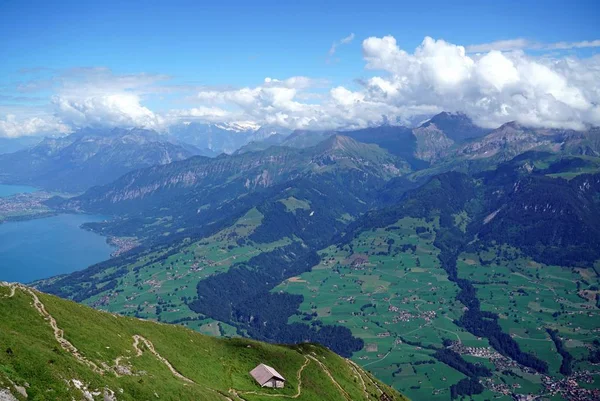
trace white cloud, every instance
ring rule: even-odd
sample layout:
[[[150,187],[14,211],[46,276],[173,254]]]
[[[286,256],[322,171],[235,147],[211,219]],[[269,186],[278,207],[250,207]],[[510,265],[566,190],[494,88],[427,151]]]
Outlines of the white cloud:
[[[557,42],[546,46],[545,48],[550,49],[566,49],[583,48],[587,48],[600,47],[600,40],[593,40],[591,41],[569,42]]]
[[[243,119],[251,119],[291,126],[295,125],[294,121],[306,121],[306,115],[315,110],[314,106],[297,101],[296,96],[298,92],[309,88],[317,82],[305,77],[292,77],[285,80],[266,78],[261,86],[253,87],[246,87],[238,89],[200,91],[197,95],[199,101],[212,105],[226,105],[234,110],[229,112],[229,117],[236,120],[243,116],[249,117]]]
[[[344,106],[350,107],[364,101],[365,97],[365,94],[358,92],[353,92],[343,87],[340,86],[335,88],[331,89],[330,94],[333,101],[337,104]]]
[[[354,128],[380,123],[386,120],[386,116],[400,114],[400,108],[368,99],[369,95],[365,90],[353,91],[342,86],[333,87],[327,93],[317,94],[311,91],[321,88],[323,82],[316,80],[308,80],[303,77],[294,77],[284,80],[268,78],[260,86],[235,89],[202,91],[198,93],[197,99],[209,110],[224,110],[223,119],[227,121],[249,120],[264,124],[273,124],[292,129],[301,128],[317,129]],[[305,100],[318,99],[316,103],[310,103]]]
[[[531,56],[521,49],[534,46],[524,38],[466,47],[427,37],[415,50],[402,49],[393,36],[367,38],[362,43],[362,51],[368,76],[359,81],[360,85],[332,85],[327,81],[301,76],[280,79],[269,77],[259,84],[236,88],[204,88],[182,85],[169,85],[169,77],[155,74],[116,74],[105,68],[80,68],[60,72],[39,82],[21,82],[14,92],[54,90],[50,103],[41,111],[33,106],[30,111],[0,107],[0,135],[11,136],[39,133],[63,132],[85,126],[143,126],[162,130],[177,122],[195,120],[214,122],[248,121],[260,124],[274,124],[289,128],[327,129],[364,127],[385,122],[406,123],[443,111],[464,111],[480,124],[493,128],[512,119],[528,125],[582,129],[585,123],[600,125],[600,55],[583,58],[565,54],[557,56]],[[561,42],[543,46],[554,49],[597,46],[598,40],[572,43]],[[160,112],[149,107],[158,97],[167,96],[174,104]],[[352,34],[333,45],[349,43],[355,38]]]
[[[213,122],[217,122],[234,121],[234,115],[228,111],[218,107],[212,107],[200,106],[188,109],[170,110],[164,119],[168,122],[188,121],[195,120]]]
[[[372,37],[363,41],[363,53],[369,69],[383,70],[387,75],[372,78],[366,83],[372,97],[385,95],[386,103],[402,107],[411,105],[434,106],[441,109],[465,111],[477,121],[488,126],[495,126],[514,119],[535,126],[582,128],[584,123],[600,124],[598,105],[600,101],[600,56],[582,60],[570,56],[559,59],[534,58],[521,51],[503,52],[493,50],[483,55],[469,56],[464,47],[427,37],[417,49],[411,54],[399,48],[394,37],[387,36],[382,38]]]
[[[161,84],[169,78],[165,75],[145,74],[115,74],[109,69],[101,67],[77,68],[53,72],[52,76],[41,79],[18,83],[15,87],[15,92],[31,92],[53,90],[54,94],[49,100],[49,104],[43,107],[44,112],[37,116],[30,115],[40,107],[20,108],[19,113],[6,113],[4,120],[0,120],[0,136],[15,136],[41,134],[58,134],[86,126],[128,127],[141,126],[158,129],[164,128],[166,122],[165,118],[142,104],[144,97],[158,95],[171,92],[173,88]],[[0,119],[2,114],[0,109]]]
[[[55,118],[51,116],[26,118],[20,119],[12,114],[8,114],[4,119],[0,119],[0,137],[4,137],[13,138],[23,136],[28,136],[37,135],[41,133],[59,133],[63,134],[71,132],[70,127]]]
[[[330,62],[332,57],[334,56],[339,46],[349,44],[353,41],[355,37],[355,33],[350,33],[349,35],[343,38],[338,41],[333,42],[328,52],[328,62]]]
[[[569,42],[564,41],[552,43],[543,43],[531,41],[523,38],[519,38],[515,39],[503,40],[486,43],[471,45],[467,46],[466,51],[470,53],[482,53],[494,50],[502,51],[525,50],[565,50],[600,47],[600,40]]]
[[[58,86],[56,95],[52,97],[51,102],[54,108],[55,115],[68,124],[75,127],[96,126],[122,126],[126,127],[141,126],[152,128],[160,128],[164,121],[162,117],[141,104],[143,95],[160,93],[166,89],[156,84],[169,78],[163,75],[143,74],[134,74],[116,75],[111,70],[104,68],[79,68],[66,71],[54,79]]]
[[[152,128],[159,128],[163,122],[163,118],[141,105],[139,96],[132,93],[124,92],[120,93],[114,93],[79,95],[56,95],[52,101],[55,107],[56,114],[66,123],[75,127],[96,126],[122,126],[126,127],[141,126]]]
[[[493,50],[484,54],[470,55],[463,46],[427,37],[412,53],[400,48],[394,36],[366,38],[362,45],[367,69],[376,73],[364,81],[359,89],[352,90],[343,86],[337,86],[324,93],[315,94],[315,81],[300,76],[282,80],[267,78],[260,86],[221,90],[201,91],[196,98],[204,105],[228,111],[224,118],[276,124],[291,128],[340,128],[363,127],[388,121],[405,122],[417,117],[442,111],[464,111],[480,124],[491,127],[513,120],[535,126],[583,128],[584,123],[600,124],[600,56],[583,59],[564,57],[557,59],[530,56],[521,51],[504,52]],[[319,99],[314,104],[305,99]]]
[[[528,40],[521,38],[516,39],[502,40],[486,43],[478,44],[466,46],[466,51],[470,53],[483,53],[488,52],[494,50],[501,51],[505,51],[520,50],[525,49],[532,44]]]

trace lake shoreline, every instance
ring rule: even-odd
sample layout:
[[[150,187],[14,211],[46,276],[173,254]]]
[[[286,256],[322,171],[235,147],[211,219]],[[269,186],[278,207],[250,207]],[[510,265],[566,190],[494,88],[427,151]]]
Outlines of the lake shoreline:
[[[104,220],[105,216],[77,213],[59,213],[53,212],[48,216],[25,216],[0,224],[0,265],[5,266],[0,275],[0,281],[32,282],[82,270],[101,262],[111,259],[111,254],[116,250],[107,237],[87,230],[82,227],[85,223]]]
[[[0,224],[15,222],[18,222],[34,220],[46,218],[60,215],[62,213],[51,211],[53,212],[48,212],[30,215],[7,216],[0,219]]]
[[[63,263],[68,271],[75,265],[75,272],[119,256],[141,245],[137,238],[108,236],[100,230],[95,230],[88,224],[109,220],[109,216],[101,216],[74,210],[57,210],[46,205],[46,201],[57,194],[20,185],[0,185],[0,235],[4,235],[4,244],[0,243],[0,261],[25,271],[15,277],[25,276],[30,272],[41,269],[38,264],[54,266],[55,272],[51,267],[47,273],[41,273],[28,280],[22,279],[24,281],[35,282],[41,280],[48,280],[68,273],[60,270]],[[70,240],[51,247],[62,247],[62,252],[57,252],[54,248],[44,252],[44,242],[60,241],[61,235],[67,235]],[[86,253],[87,246],[101,255],[90,259]],[[23,241],[30,244],[31,252],[19,248]],[[43,262],[26,262],[37,259],[28,253],[42,253],[38,258]],[[78,265],[77,260],[71,261],[79,251],[81,260],[85,261]],[[10,256],[18,248],[20,257]],[[48,219],[49,226],[44,230],[44,219]],[[21,229],[19,225],[30,228],[31,232]],[[42,230],[38,239],[35,234],[38,229]],[[50,254],[49,260],[44,259],[45,252]],[[11,272],[7,270],[6,276],[11,278]],[[100,238],[103,245],[97,244]],[[13,276],[18,273],[12,271]],[[42,271],[47,267],[41,267]]]

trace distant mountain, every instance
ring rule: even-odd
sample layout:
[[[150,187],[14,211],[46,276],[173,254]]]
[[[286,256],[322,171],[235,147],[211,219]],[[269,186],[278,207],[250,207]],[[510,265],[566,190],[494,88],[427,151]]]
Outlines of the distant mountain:
[[[0,155],[0,182],[26,184],[46,189],[70,192],[79,192],[96,185],[103,185],[130,171],[159,164],[165,164],[184,159],[203,152],[192,146],[174,143],[163,136],[154,131],[142,129],[133,129],[129,130],[116,128],[111,130],[93,129],[83,129],[65,137],[45,139],[33,147],[9,154]]]
[[[164,166],[157,166],[132,172],[109,184],[92,190],[78,198],[74,198],[71,202],[84,204],[84,209],[96,205],[104,204],[109,207],[123,203],[132,203],[138,199],[147,202],[156,197],[161,199],[163,194],[175,194],[194,190],[207,191],[225,191],[229,196],[232,189],[238,194],[261,188],[265,188],[303,175],[322,174],[339,170],[355,170],[383,180],[402,175],[409,171],[408,165],[402,160],[395,157],[377,146],[358,142],[348,137],[338,135],[334,135],[315,146],[304,150],[284,147],[272,147],[263,151],[232,155],[222,155],[216,158],[197,157]]]
[[[276,145],[298,149],[302,149],[315,146],[336,133],[335,131],[324,131],[304,130],[300,129],[294,131],[288,135],[275,134],[262,140],[254,140],[238,150],[236,153],[244,153],[250,151],[264,150],[274,145]],[[341,136],[346,133],[340,132]]]
[[[279,127],[266,125],[261,127],[257,124],[248,122],[244,123],[240,122],[236,123],[207,123],[191,122],[172,126],[169,130],[169,135],[180,141],[191,144],[201,149],[208,149],[216,154],[226,153],[231,154],[243,146],[253,141],[262,141],[275,134],[288,134],[289,130]]]
[[[283,141],[281,145],[295,148],[299,149],[311,147],[316,145],[324,140],[334,134],[334,131],[323,131],[301,130],[295,130]]]
[[[341,357],[321,346],[313,344],[275,345],[248,339],[216,339],[184,328],[110,314],[39,292],[24,286],[0,282],[0,330],[2,341],[0,380],[0,399],[7,401],[30,399],[127,401],[156,399],[176,401],[183,400],[201,400],[212,401],[249,399],[259,401],[271,400],[277,395],[304,401],[323,400],[323,393],[331,401],[367,401],[376,399],[370,394],[385,394],[385,400],[396,401],[406,400],[401,394],[376,379],[356,364]],[[276,389],[262,388],[249,372],[261,363],[271,366],[286,380],[283,388]],[[218,331],[229,327],[219,322],[212,322]]]
[[[480,137],[490,131],[475,125],[469,117],[461,113],[452,113],[442,112],[411,131],[415,141],[415,148],[413,154],[418,159],[434,163],[444,156],[450,148],[457,144],[461,143],[470,138]]]
[[[39,143],[43,138],[37,137],[26,136],[24,137],[10,138],[6,138],[0,137],[0,154],[4,154],[11,153],[33,146]]]
[[[384,125],[356,130],[342,131],[335,131],[295,130],[288,137],[277,136],[271,139],[263,140],[254,140],[240,149],[237,153],[244,153],[250,151],[264,150],[275,144],[282,146],[301,149],[313,146],[335,133],[350,137],[360,142],[378,145],[394,155],[401,157],[410,163],[412,167],[417,169],[427,167],[430,163],[434,163],[443,158],[449,150],[470,139],[480,137],[492,131],[477,126],[469,117],[462,113],[451,113],[443,112],[436,115],[416,128],[392,125]],[[191,143],[192,139],[186,136],[186,140]],[[206,127],[208,131],[215,129],[211,127]],[[206,146],[206,142],[202,142],[202,146]],[[231,136],[225,133],[225,137]],[[254,138],[257,134],[251,134]],[[232,144],[231,148],[237,146]]]
[[[185,228],[196,227],[226,217],[226,209],[250,207],[262,197],[273,196],[268,192],[272,187],[276,194],[283,189],[299,185],[297,181],[310,182],[313,187],[325,186],[320,193],[331,192],[332,202],[341,193],[348,194],[349,208],[368,207],[368,198],[375,195],[369,191],[388,180],[408,173],[411,169],[406,162],[375,145],[361,143],[347,137],[335,135],[313,147],[304,149],[275,146],[262,151],[231,155],[221,155],[217,158],[195,157],[179,162],[137,170],[123,176],[110,184],[93,188],[81,196],[60,203],[61,208],[134,216],[142,213],[144,218],[151,217],[171,216],[171,227]],[[340,211],[338,205],[328,205],[331,210]],[[127,225],[120,224],[120,229],[125,229]]]
[[[583,155],[596,156],[600,155],[600,129],[594,128],[584,131],[580,131],[557,129],[548,129],[527,127],[515,122],[509,122],[484,136],[456,147],[453,151],[447,153],[450,158],[460,158],[472,160],[483,159],[499,161],[507,161],[520,154],[532,150],[574,155]]]
[[[475,125],[469,117],[461,113],[449,113],[443,112],[433,117],[429,120],[416,128],[392,125],[384,125],[356,130],[342,131],[336,132],[341,135],[347,136],[363,143],[375,144],[385,149],[389,152],[408,161],[412,167],[417,169],[426,167],[444,156],[448,150],[470,138],[480,137],[490,131]],[[313,146],[336,131],[322,131],[296,130],[279,144],[286,147],[303,148]]]
[[[425,128],[434,125],[439,130],[446,134],[444,135],[454,142],[460,143],[470,139],[474,139],[486,135],[493,130],[477,126],[466,114],[458,112],[458,113],[441,112],[419,126]]]
[[[280,145],[284,142],[287,137],[286,135],[278,134],[276,133],[263,140],[256,140],[252,141],[238,149],[234,154],[241,154],[249,152],[253,152],[265,150],[272,146]]]

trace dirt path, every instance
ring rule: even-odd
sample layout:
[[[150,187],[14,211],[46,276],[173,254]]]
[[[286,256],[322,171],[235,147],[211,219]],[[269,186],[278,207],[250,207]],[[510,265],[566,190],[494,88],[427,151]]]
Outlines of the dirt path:
[[[438,327],[434,325],[433,324],[433,328],[446,332],[451,333],[455,335],[457,339],[459,344],[463,344],[462,343],[460,336],[456,332],[442,328]]]
[[[239,394],[250,394],[263,396],[270,397],[289,398],[294,399],[298,398],[301,394],[302,388],[302,372],[305,368],[311,361],[305,356],[305,361],[298,371],[297,374],[298,386],[296,395],[275,394],[269,393],[265,393],[254,391],[241,391],[233,389],[230,389],[229,392],[238,398],[244,400]]]
[[[134,335],[133,338],[134,341],[133,346],[136,351],[136,356],[140,357],[143,353],[142,349],[138,346],[141,341],[151,353],[161,362],[167,367],[174,376],[188,383],[196,384],[194,381],[188,378],[177,371],[171,364],[168,360],[163,357],[156,351],[152,342],[143,337],[139,335]]]
[[[355,367],[359,373],[359,375],[361,371],[363,371],[365,376],[368,378],[372,385],[376,388],[380,395],[385,393],[384,392],[376,381],[371,378],[360,366],[353,361],[347,359],[347,362],[351,365]]]
[[[364,384],[364,381],[361,374],[359,373],[362,371],[364,372],[360,366],[354,362],[348,359],[347,360],[347,361],[350,365],[354,367],[354,368],[359,374]],[[380,394],[384,393],[376,382],[372,380],[372,379],[365,371],[365,375],[377,390],[378,390]],[[366,385],[365,387],[365,392],[366,390]]]
[[[364,396],[365,394],[365,399],[368,401],[370,400],[370,398],[365,381],[364,380],[364,379],[353,363],[352,363],[348,360],[346,360],[350,367],[358,378],[360,379],[363,390]]]
[[[64,350],[71,354],[76,360],[92,369],[95,373],[103,375],[109,371],[119,377],[125,376],[118,372],[122,360],[131,358],[126,356],[121,356],[115,359],[114,367],[110,367],[103,362],[104,368],[99,367],[97,364],[89,360],[70,342],[64,338],[64,331],[59,327],[55,318],[47,311],[45,306],[41,301],[35,291],[24,285],[0,282],[0,286],[9,287],[11,291],[9,295],[3,296],[9,298],[14,297],[16,290],[19,289],[32,297],[34,307],[43,318],[48,321],[53,331],[54,337]],[[145,338],[139,335],[133,335],[133,347],[136,352],[136,356],[139,357],[143,355],[143,351],[140,347],[140,343],[143,343],[150,353],[166,366],[173,375],[185,382],[197,385],[194,381],[178,372],[167,359],[161,356],[156,350],[152,342]],[[234,401],[228,397],[211,388],[206,387],[207,390],[217,393],[228,401]]]
[[[10,293],[11,294],[7,295],[2,296],[6,298],[10,298],[14,297],[16,288],[16,286],[12,284],[5,282],[0,282],[0,286],[7,287],[10,289]]]
[[[33,300],[33,306],[44,319],[44,320],[48,321],[52,329],[56,340],[64,350],[71,354],[77,361],[89,367],[96,373],[102,375],[106,374],[106,370],[101,368],[93,362],[84,357],[78,349],[70,342],[64,338],[64,331],[58,327],[57,323],[53,316],[49,313],[47,311],[44,304],[40,300],[35,292],[31,289],[25,286],[18,284],[11,284],[11,296],[14,296],[15,291],[17,288],[30,295]]]
[[[318,360],[318,359],[311,355],[307,356],[317,363],[330,379],[335,386],[339,389],[342,394],[347,400],[352,401],[352,399],[350,396],[343,388],[335,379],[324,364]]]
[[[305,367],[309,364],[311,360],[317,363],[320,368],[324,372],[347,401],[352,401],[351,397],[339,383],[335,379],[331,373],[325,365],[315,357],[312,355],[305,356],[305,361],[297,373],[298,386],[297,393],[292,395],[265,393],[256,391],[241,391],[233,389],[229,389],[229,393],[239,400],[245,401],[242,395],[246,394],[250,394],[276,398],[286,398],[295,399],[301,396],[302,388],[302,373]],[[367,401],[370,399],[363,377],[360,373],[360,369],[357,365],[350,361],[346,360],[349,364],[352,370],[354,371],[361,381],[364,393]],[[379,388],[376,383],[373,383],[378,390],[383,393]]]
[[[548,342],[553,341],[549,338],[539,339],[527,337],[523,337],[517,334],[513,334],[513,337],[521,339],[527,341],[537,341]]]

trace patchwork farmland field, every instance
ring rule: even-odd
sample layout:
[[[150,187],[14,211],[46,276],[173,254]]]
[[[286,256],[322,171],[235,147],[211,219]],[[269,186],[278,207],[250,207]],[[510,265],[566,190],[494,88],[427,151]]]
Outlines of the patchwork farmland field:
[[[448,400],[450,386],[468,376],[434,358],[435,349],[447,347],[459,353],[465,361],[490,368],[492,375],[483,379],[485,390],[472,398],[478,400],[496,399],[510,400],[510,390],[517,389],[525,393],[547,394],[543,381],[559,381],[563,376],[560,371],[563,360],[547,330],[557,330],[567,350],[574,357],[573,370],[583,372],[598,370],[587,361],[598,335],[597,322],[600,317],[595,304],[598,278],[594,271],[536,264],[513,249],[505,247],[483,251],[477,254],[461,254],[458,261],[459,275],[472,281],[476,286],[483,310],[499,313],[501,327],[514,338],[522,349],[548,362],[549,376],[539,374],[501,355],[491,347],[487,339],[475,337],[456,323],[466,308],[456,299],[458,287],[448,279],[437,258],[439,251],[433,244],[439,223],[436,219],[403,218],[391,226],[364,232],[347,245],[339,247],[331,246],[321,251],[322,261],[309,272],[288,280],[274,290],[304,295],[300,313],[290,319],[296,321],[343,325],[365,341],[365,348],[352,356],[355,361],[378,377],[414,399]],[[581,385],[598,385],[598,376],[586,375]],[[458,215],[457,226],[462,221]]]

